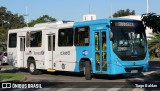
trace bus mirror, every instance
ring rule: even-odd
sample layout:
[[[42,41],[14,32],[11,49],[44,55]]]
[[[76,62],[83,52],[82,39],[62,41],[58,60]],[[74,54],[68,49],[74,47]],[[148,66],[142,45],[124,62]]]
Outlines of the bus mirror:
[[[113,38],[113,33],[114,32],[110,31],[110,39],[112,42]]]

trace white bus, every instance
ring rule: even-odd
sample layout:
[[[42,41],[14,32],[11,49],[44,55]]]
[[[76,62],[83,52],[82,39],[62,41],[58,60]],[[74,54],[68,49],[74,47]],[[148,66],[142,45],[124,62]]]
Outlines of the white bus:
[[[76,58],[75,55],[75,48],[73,47],[69,47],[69,49],[65,47],[63,47],[61,46],[68,42],[73,40],[67,36],[63,36],[66,35],[73,35],[73,22],[68,22],[58,21],[60,22],[52,23],[48,23],[38,24],[33,27],[29,27],[18,29],[9,30],[8,33],[8,43],[7,47],[8,57],[8,61],[14,66],[20,68],[28,68],[31,74],[39,74],[40,70],[41,69],[50,71],[61,70],[70,71],[74,71],[74,67],[75,63]],[[60,37],[61,36],[62,37],[58,38],[58,33]],[[69,54],[72,57],[68,57]],[[58,40],[60,41],[58,44]],[[56,47],[56,51],[55,49]]]

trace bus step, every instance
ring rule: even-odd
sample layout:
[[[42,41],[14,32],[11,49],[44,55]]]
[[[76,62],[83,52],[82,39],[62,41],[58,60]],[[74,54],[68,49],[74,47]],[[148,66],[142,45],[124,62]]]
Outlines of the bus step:
[[[57,70],[49,68],[46,70],[49,72],[55,72]]]

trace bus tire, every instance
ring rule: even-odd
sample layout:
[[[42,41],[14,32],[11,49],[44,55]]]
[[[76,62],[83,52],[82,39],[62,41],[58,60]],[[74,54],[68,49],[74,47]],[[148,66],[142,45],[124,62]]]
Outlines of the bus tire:
[[[40,73],[40,72],[37,68],[36,70],[36,66],[35,61],[31,60],[33,61],[30,61],[28,67],[30,74],[35,75],[41,74]]]
[[[89,61],[86,61],[85,64],[85,79],[87,80],[91,80],[92,79],[91,70],[91,65]]]

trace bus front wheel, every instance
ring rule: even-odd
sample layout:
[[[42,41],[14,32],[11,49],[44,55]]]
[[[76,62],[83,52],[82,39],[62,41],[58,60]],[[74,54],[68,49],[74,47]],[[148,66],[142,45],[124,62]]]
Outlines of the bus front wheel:
[[[91,70],[91,65],[89,61],[86,61],[85,64],[85,79],[87,80],[91,80],[92,79]]]
[[[33,60],[29,62],[29,67],[28,67],[30,74],[35,75],[41,74],[40,73],[40,72],[37,68],[36,70],[36,65],[34,61]]]

